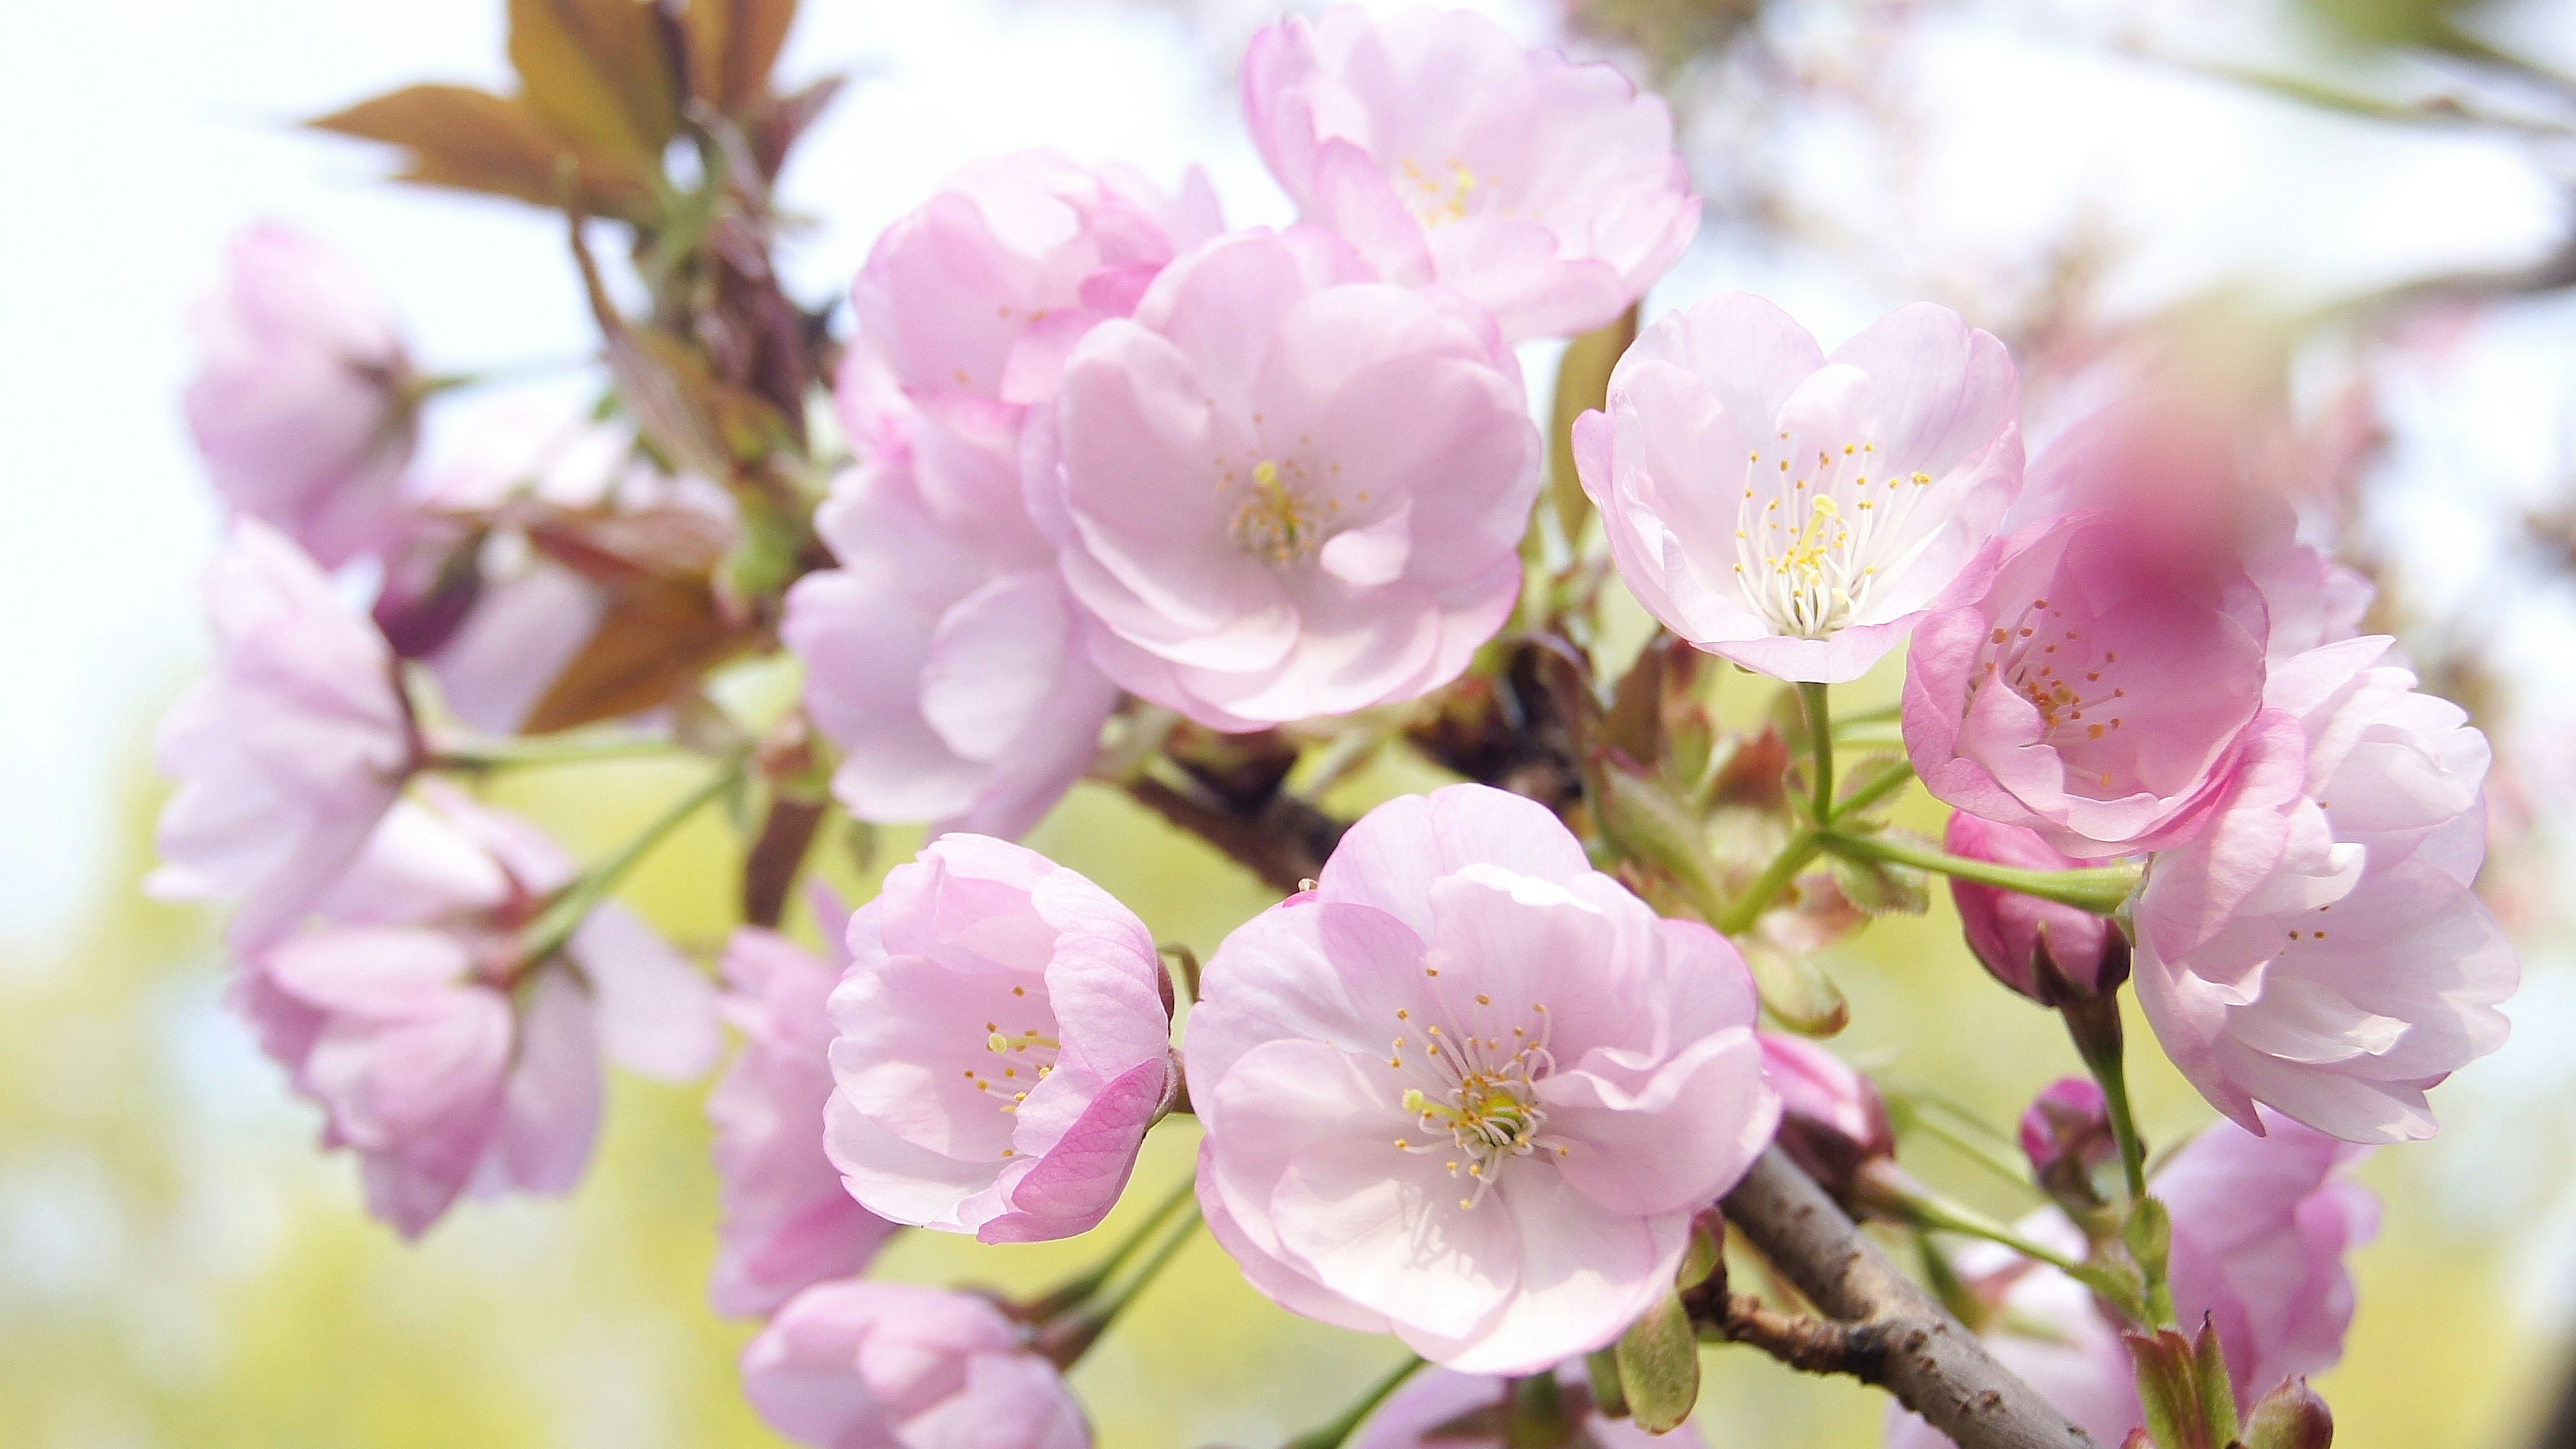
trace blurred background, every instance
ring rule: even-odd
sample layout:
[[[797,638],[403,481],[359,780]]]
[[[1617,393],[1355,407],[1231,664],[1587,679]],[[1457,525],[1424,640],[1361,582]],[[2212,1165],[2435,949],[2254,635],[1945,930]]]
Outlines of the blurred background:
[[[0,119],[12,140],[0,251],[0,646],[0,1444],[90,1449],[160,1446],[723,1446],[773,1443],[739,1401],[732,1357],[749,1332],[705,1307],[716,1201],[698,1092],[619,1080],[599,1163],[572,1200],[468,1205],[413,1248],[361,1213],[352,1162],[314,1151],[315,1120],[222,1009],[212,919],[138,896],[159,798],[147,737],[204,649],[193,584],[218,524],[177,410],[193,355],[183,319],[235,228],[274,217],[341,244],[385,281],[430,369],[463,372],[581,356],[594,337],[555,219],[522,208],[384,185],[382,156],[293,123],[417,78],[507,87],[499,0],[360,6],[325,0],[0,0]],[[1649,300],[1648,316],[1722,288],[1766,292],[1832,343],[1895,303],[1930,296],[2006,336],[2022,362],[2035,440],[2137,368],[2185,369],[2278,443],[2277,475],[2317,531],[2379,577],[2384,611],[2435,687],[2469,704],[2500,744],[2490,894],[2525,943],[2514,1041],[2437,1093],[2443,1135],[2368,1162],[2387,1228],[2356,1260],[2363,1305],[2344,1366],[2323,1383],[2349,1449],[2513,1449],[2540,1444],[2576,1339],[2576,974],[2563,907],[2576,712],[2576,4],[2364,0],[1523,0],[1482,6],[1529,35],[1612,57],[1674,98],[1709,214],[1698,247]],[[1286,219],[1234,115],[1233,63],[1278,0],[808,0],[781,77],[853,76],[785,182],[810,225],[787,259],[800,297],[837,293],[880,228],[964,159],[1039,143],[1172,177],[1203,164],[1237,223]],[[1257,1299],[1202,1241],[1074,1375],[1107,1449],[1278,1442],[1374,1378],[1392,1347],[1290,1318]],[[1935,1088],[1998,1125],[2075,1061],[2052,1020],[1990,988],[1941,904],[1857,938],[1834,967],[1855,1008],[1843,1049],[1895,1086]],[[1268,898],[1213,854],[1086,786],[1032,839],[1203,952]],[[1724,1449],[1875,1445],[1881,1400],[1738,1351],[1712,1351],[1700,1425]],[[622,841],[666,789],[645,765],[537,771],[498,790],[587,857]],[[679,942],[711,952],[730,925],[735,846],[702,818],[625,892]],[[1037,1286],[1090,1257],[1087,1244],[989,1250],[911,1235],[885,1261],[893,1275]],[[2210,1114],[2158,1061],[2143,1092],[2151,1136],[2189,1132]],[[1931,1141],[1907,1146],[1917,1170],[2002,1212],[2023,1208]],[[1177,1120],[1148,1145],[1142,1187],[1176,1179],[1195,1144]],[[1430,782],[1398,761],[1348,786],[1339,806]],[[472,448],[472,403],[432,419],[429,456]],[[1720,704],[1749,720],[1769,702],[1755,680],[1731,676]],[[827,851],[845,888],[870,886],[855,858]]]

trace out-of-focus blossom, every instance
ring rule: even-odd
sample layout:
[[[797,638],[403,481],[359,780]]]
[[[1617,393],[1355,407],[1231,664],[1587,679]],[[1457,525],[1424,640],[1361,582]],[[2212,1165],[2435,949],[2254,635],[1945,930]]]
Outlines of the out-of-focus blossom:
[[[852,288],[859,343],[844,366],[838,388],[840,407],[855,436],[872,437],[888,384],[951,424],[1016,427],[1022,409],[1050,397],[1066,356],[1091,326],[1130,313],[1156,275],[1176,254],[1217,234],[1222,226],[1214,193],[1196,169],[1172,195],[1124,166],[1085,167],[1051,151],[1033,150],[971,162],[952,175],[929,201],[886,228]]]
[[[2250,1130],[2258,1102],[2349,1142],[2384,1142],[2429,1137],[2436,1127],[2424,1093],[2457,1068],[2503,1044],[2509,1025],[2496,1007],[2519,981],[2514,949],[2470,886],[2484,854],[2481,788],[2489,757],[2486,741],[2454,704],[2422,693],[2382,636],[2331,643],[2273,668],[2266,703],[2297,722],[2302,743],[2256,764],[2258,775],[2200,843],[2155,857],[2136,904],[2139,999],[2168,1054],[2211,1103]]]
[[[1032,468],[1032,508],[1060,545],[1063,577],[1092,618],[1092,656],[1119,685],[1216,729],[1238,730],[1414,698],[1452,679],[1507,617],[1521,586],[1517,547],[1538,488],[1539,436],[1527,415],[1517,363],[1482,314],[1453,293],[1374,284],[1350,249],[1325,232],[1305,228],[1229,235],[1173,263],[1127,320],[1096,327],[1066,366],[1053,428],[1056,466]]]
[[[726,989],[718,1009],[743,1037],[742,1049],[707,1099],[724,1207],[711,1295],[717,1310],[735,1316],[764,1317],[807,1286],[860,1272],[894,1228],[853,1202],[823,1147],[823,1121],[833,1082],[828,1056],[834,1031],[825,1004],[847,964],[847,911],[818,889],[816,917],[833,959],[822,960],[777,933],[753,928],[738,930],[721,963]]]
[[[1908,752],[1927,789],[1964,812],[2034,830],[2065,855],[2094,859],[2184,843],[2196,837],[2233,788],[2261,712],[2268,622],[2260,592],[2232,555],[2168,551],[2141,537],[2137,518],[2108,510],[2065,515],[2015,537],[1989,589],[1978,601],[1926,617],[1914,634],[1905,685],[1904,732]]]
[[[834,552],[840,567],[808,575],[790,591],[780,633],[806,667],[805,706],[816,725],[843,748],[833,788],[854,815],[883,823],[924,822],[1007,838],[1024,833],[1063,795],[1089,763],[1118,692],[1081,648],[1077,617],[1048,547],[1022,513],[1012,440],[970,436],[908,411],[887,436],[897,441],[842,477],[816,517],[817,532]]]
[[[2092,1079],[2069,1077],[2056,1081],[2043,1090],[2024,1113],[2018,1126],[2018,1140],[2038,1182],[2059,1204],[2090,1209],[2105,1200],[2096,1187],[2096,1175],[2117,1159],[2118,1149],[2103,1092]]]
[[[1510,1443],[1507,1413],[1513,1385],[1509,1379],[1433,1367],[1418,1372],[1369,1417],[1349,1441],[1352,1449],[1503,1449]],[[1604,1418],[1592,1413],[1588,1385],[1579,1363],[1558,1370],[1558,1411],[1578,1436],[1561,1442],[1596,1449],[1646,1449],[1650,1446],[1689,1446],[1706,1444],[1694,1426],[1686,1425],[1666,1435],[1652,1435],[1629,1420]]]
[[[1807,1173],[1841,1196],[1847,1193],[1861,1165],[1875,1158],[1891,1158],[1897,1148],[1882,1096],[1870,1081],[1828,1050],[1809,1041],[1778,1033],[1758,1033],[1766,1079],[1781,1101],[1780,1145]]]
[[[1153,939],[1133,913],[1081,875],[1017,845],[977,835],[952,833],[889,874],[879,897],[852,916],[848,936],[852,965],[828,1003],[838,1034],[829,1051],[836,1087],[827,1109],[826,1144],[852,1196],[886,1219],[1007,1242],[1067,1237],[1096,1225],[1116,1202],[1148,1127],[1178,1085],[1165,984]]]
[[[1452,286],[1490,310],[1512,340],[1577,333],[1605,325],[1631,304],[1685,251],[1698,226],[1700,206],[1678,153],[1669,108],[1606,64],[1575,64],[1553,49],[1526,49],[1496,22],[1475,13],[1418,6],[1376,19],[1358,6],[1341,6],[1312,20],[1291,16],[1254,37],[1243,64],[1245,115],[1263,158],[1305,217],[1344,235],[1389,281]]]
[[[518,956],[516,934],[575,873],[570,861],[535,829],[446,789],[394,807],[305,930],[246,957],[232,995],[270,1055],[326,1114],[324,1145],[358,1153],[370,1210],[409,1237],[425,1231],[464,1193],[565,1193],[580,1180],[597,1129],[601,1049],[640,1072],[678,1081],[704,1072],[719,1049],[709,988],[690,966],[621,905],[602,904],[567,942],[563,962],[529,962]]]
[[[224,282],[196,306],[191,319],[204,358],[186,393],[187,419],[216,489],[232,508],[277,527],[328,566],[385,544],[396,526],[401,479],[416,442],[416,383],[398,322],[375,282],[347,257],[308,235],[271,223],[252,226],[232,240]]]
[[[2172,1213],[2171,1279],[2178,1322],[2196,1327],[2206,1319],[2218,1333],[2241,1412],[2284,1379],[2319,1373],[2339,1360],[2356,1299],[2344,1256],[2376,1234],[2379,1205],[2372,1193],[2340,1175],[2363,1151],[2265,1111],[2260,1136],[2222,1121],[2175,1153],[2149,1184]],[[2052,1269],[1985,1244],[1960,1259],[1975,1288],[2003,1309],[1987,1347],[2102,1445],[2116,1444],[2143,1422],[2128,1357],[2089,1291]],[[1888,1449],[1939,1449],[1951,1442],[1914,1415],[1891,1408]],[[2018,1225],[2025,1237],[2080,1254],[2081,1234],[2051,1209]]]
[[[1582,485],[1599,508],[1619,573],[1650,612],[1689,643],[1781,680],[1841,682],[1859,677],[1927,613],[1982,596],[1994,573],[1997,528],[2023,481],[2017,378],[2002,344],[1945,309],[1921,303],[1885,316],[1828,356],[1804,329],[1768,301],[1730,293],[1657,321],[1619,361],[1604,410],[1578,419],[1573,440]]]
[[[812,1449],[1089,1449],[1090,1435],[1078,1405],[1053,1365],[1030,1349],[1026,1332],[985,1298],[918,1285],[852,1279],[813,1286],[792,1299],[745,1349],[741,1363],[746,1398],[774,1432]]]
[[[393,803],[417,753],[409,713],[398,686],[393,654],[365,616],[336,593],[329,578],[293,543],[264,523],[243,517],[208,570],[202,587],[217,643],[210,670],[174,706],[156,738],[156,763],[179,786],[161,815],[157,838],[161,861],[146,887],[162,899],[237,901],[228,935],[237,949],[252,950],[291,929],[356,855]]]
[[[2108,918],[2074,907],[1952,877],[1949,886],[1969,948],[1997,981],[2033,1001],[2054,1006],[2063,992],[2089,997],[2116,988],[2128,975],[2131,950],[2126,935]],[[1962,811],[1952,815],[1945,829],[1945,848],[1952,854],[2026,870],[2049,871],[2075,869],[2089,863],[2060,853],[2032,829],[1996,823]]]
[[[1387,802],[1351,827],[1318,883],[1236,930],[1208,964],[1187,1042],[1193,1103],[1204,1129],[1197,1190],[1210,1227],[1257,1287],[1293,1311],[1366,1331],[1391,1331],[1433,1361],[1476,1373],[1530,1374],[1609,1343],[1671,1286],[1695,1213],[1735,1184],[1775,1133],[1780,1110],[1751,1029],[1757,1011],[1749,975],[1730,944],[1700,924],[1662,918],[1587,861],[1579,843],[1544,806],[1482,786],[1462,785]]]

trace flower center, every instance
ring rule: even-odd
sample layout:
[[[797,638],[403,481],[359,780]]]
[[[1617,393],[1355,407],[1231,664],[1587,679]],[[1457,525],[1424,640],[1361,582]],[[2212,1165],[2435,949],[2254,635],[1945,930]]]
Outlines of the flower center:
[[[1491,1191],[1504,1162],[1545,1150],[1565,1157],[1569,1145],[1543,1135],[1547,1114],[1537,1098],[1535,1086],[1553,1070],[1545,1005],[1532,1002],[1525,1021],[1505,1026],[1487,996],[1478,995],[1479,1015],[1487,1018],[1483,1033],[1463,1027],[1452,1014],[1447,1025],[1414,1026],[1421,1014],[1410,1007],[1397,1011],[1398,1022],[1409,1029],[1394,1037],[1387,1065],[1422,1084],[1406,1088],[1401,1103],[1430,1140],[1395,1139],[1395,1148],[1412,1153],[1448,1152],[1447,1172],[1473,1188],[1459,1203],[1472,1210]]]
[[[987,1021],[981,1051],[985,1059],[980,1066],[968,1065],[962,1074],[981,1092],[992,1096],[1000,1113],[1013,1116],[1037,1084],[1051,1075],[1062,1043],[1048,1032],[1051,1028],[1030,1025],[1013,1030],[999,1021]],[[1016,1150],[1006,1147],[1000,1155],[1011,1158]],[[1025,995],[1025,988],[1014,988],[1014,995]]]
[[[1848,625],[1864,610],[1881,576],[1897,571],[1930,541],[1905,525],[1935,480],[1922,471],[1873,480],[1868,474],[1875,444],[1860,442],[1816,451],[1812,465],[1799,458],[1751,452],[1736,533],[1736,575],[1743,598],[1782,634],[1821,639]]]
[[[1438,226],[1462,220],[1470,213],[1472,195],[1487,183],[1455,156],[1446,161],[1444,170],[1427,169],[1410,156],[1399,160],[1396,188],[1404,205],[1426,226]]]
[[[2123,726],[2122,701],[2128,693],[2113,680],[2119,660],[2116,650],[2099,650],[2077,630],[2063,626],[2064,609],[2053,609],[2046,598],[2033,598],[2012,621],[1994,626],[1981,648],[1980,664],[1971,674],[1970,694],[1990,682],[1999,683],[2032,704],[2052,745],[2062,746],[2108,740]],[[2095,778],[2100,788],[2114,788],[2114,773],[2102,769]]]
[[[1246,551],[1272,564],[1292,564],[1312,557],[1326,539],[1342,503],[1336,498],[1316,494],[1304,464],[1292,457],[1284,462],[1265,458],[1251,467],[1249,483],[1230,529],[1235,540]],[[1227,483],[1238,482],[1238,475],[1229,469],[1224,476]]]

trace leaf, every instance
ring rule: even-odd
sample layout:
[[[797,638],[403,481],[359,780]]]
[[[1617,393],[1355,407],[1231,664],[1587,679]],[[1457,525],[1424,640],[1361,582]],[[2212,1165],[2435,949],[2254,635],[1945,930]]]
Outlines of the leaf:
[[[679,130],[675,88],[652,5],[639,0],[510,0],[508,53],[531,106],[561,134],[607,155],[658,170],[663,149]]]
[[[1658,642],[1650,642],[1614,687],[1611,704],[1602,721],[1600,738],[1639,766],[1652,769],[1661,765],[1665,749],[1663,702],[1666,689],[1666,654]]]
[[[1591,774],[1599,789],[1594,809],[1602,831],[1622,853],[1673,880],[1700,913],[1714,920],[1721,910],[1717,867],[1708,852],[1701,822],[1666,789],[1659,774],[1645,773],[1611,750],[1596,751]]]
[[[1551,413],[1547,499],[1561,540],[1570,551],[1579,543],[1592,506],[1581,485],[1572,446],[1572,429],[1582,413],[1604,407],[1611,375],[1618,361],[1639,334],[1639,309],[1633,306],[1609,325],[1572,339],[1560,359]]]
[[[409,153],[396,179],[417,184],[509,197],[551,209],[574,203],[586,212],[638,223],[649,220],[655,211],[651,189],[635,166],[610,160],[560,137],[525,101],[455,85],[416,85],[365,101],[305,123],[310,128],[401,147]]]
[[[1911,761],[1902,752],[1874,752],[1863,756],[1844,767],[1838,799],[1845,802],[1866,796],[1881,800],[1903,788],[1896,781],[1901,777],[1911,777]]]
[[[1893,914],[1922,915],[1928,910],[1929,897],[1927,877],[1920,869],[1878,861],[1859,861],[1836,855],[1828,857],[1829,870],[1841,894],[1854,906],[1872,917]]]
[[[746,131],[760,168],[773,178],[782,171],[787,154],[808,128],[829,106],[847,82],[847,76],[833,75],[819,79],[789,95],[770,99],[756,107],[746,124]]]
[[[1737,942],[1753,978],[1761,1005],[1782,1027],[1801,1035],[1820,1038],[1836,1035],[1849,1023],[1849,1006],[1841,991],[1811,956],[1779,949],[1752,937]]]
[[[747,635],[726,623],[717,612],[712,592],[704,582],[649,578],[623,587],[589,640],[550,685],[522,728],[528,734],[539,734],[649,710],[667,703],[680,689],[747,642]]]
[[[2180,1334],[2167,1330],[2154,1333],[2124,1333],[2122,1337],[2135,1369],[2137,1386],[2147,1428],[2160,1449],[2217,1449],[2204,1438],[2194,1385],[2191,1348]]]
[[[2203,1325],[2193,1344],[2195,1381],[2203,1427],[2211,1443],[2222,1446],[2233,1445],[2238,1439],[2239,1423],[2232,1386],[2222,1347],[2212,1321],[2205,1314]]]
[[[1698,1343],[1678,1293],[1672,1291],[1625,1332],[1615,1346],[1619,1383],[1635,1424],[1650,1433],[1663,1434],[1686,1422],[1697,1402],[1700,1386]]]
[[[1630,1411],[1618,1375],[1618,1359],[1615,1347],[1592,1352],[1586,1356],[1585,1363],[1589,1386],[1596,1412],[1605,1419],[1621,1419],[1629,1417]]]
[[[728,116],[742,116],[769,93],[768,80],[797,12],[797,0],[691,0],[686,19],[691,46],[691,81],[693,94]]]

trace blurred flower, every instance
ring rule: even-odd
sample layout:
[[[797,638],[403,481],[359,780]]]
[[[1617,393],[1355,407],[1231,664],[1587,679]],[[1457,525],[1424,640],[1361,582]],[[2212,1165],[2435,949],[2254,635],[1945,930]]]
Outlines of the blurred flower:
[[[2258,1101],[2349,1142],[2385,1142],[2428,1137],[2436,1128],[2424,1093],[2451,1072],[2502,1044],[2509,1025],[2496,1008],[2520,979],[2513,947],[2469,887],[2484,856],[2481,786],[2489,759],[2486,741],[2454,704],[2419,692],[2384,637],[2364,637],[2314,649],[2272,670],[2266,703],[2298,723],[2305,749],[2265,750],[2240,794],[2202,842],[2154,858],[2136,904],[2139,999],[2170,1058],[2217,1108],[2252,1129]]]
[[[1089,764],[1118,693],[1080,648],[1075,611],[1054,568],[1053,553],[1021,513],[1011,440],[964,436],[909,411],[894,419],[891,445],[840,479],[815,524],[841,566],[805,576],[789,593],[780,634],[805,666],[807,713],[844,751],[834,790],[856,817],[887,823],[927,822],[1007,838],[1023,834],[1060,798]]]
[[[683,1081],[710,1068],[719,1049],[709,988],[690,966],[621,905],[597,906],[564,949],[570,968],[520,958],[517,933],[575,873],[571,862],[533,827],[433,784],[419,801],[397,805],[303,931],[245,958],[232,997],[298,1090],[326,1111],[325,1145],[360,1154],[369,1209],[409,1237],[427,1230],[463,1192],[569,1192],[587,1165],[600,1108],[599,1050],[648,1075]]]
[[[1080,1409],[1054,1366],[1029,1349],[1025,1332],[985,1298],[917,1285],[852,1279],[813,1286],[792,1299],[744,1350],[741,1365],[746,1396],[770,1428],[796,1443],[820,1449],[1088,1449],[1091,1440]]]
[[[186,393],[187,419],[216,489],[233,509],[276,526],[329,567],[383,545],[394,531],[401,479],[415,444],[416,383],[398,323],[374,281],[344,255],[310,236],[266,222],[233,238],[224,282],[190,316],[204,358]]]
[[[2344,1255],[2376,1234],[2377,1198],[2339,1174],[2364,1152],[2266,1111],[2260,1136],[2221,1121],[2176,1152],[2149,1184],[2173,1217],[2171,1277],[2178,1322],[2198,1326],[2206,1314],[2224,1349],[2241,1411],[2286,1378],[2322,1372],[2340,1359],[2356,1298]],[[1997,1357],[2103,1445],[2116,1444],[2143,1422],[2127,1353],[2090,1292],[2059,1272],[1989,1244],[1960,1255],[1974,1289],[2003,1310],[1986,1342]],[[1892,1405],[1886,1442],[1889,1449],[1939,1449],[1951,1442],[1920,1419]],[[2082,1236],[2055,1210],[2044,1210],[2018,1225],[2022,1235],[2072,1253],[2083,1252]]]
[[[1773,1032],[1757,1033],[1766,1080],[1781,1099],[1780,1145],[1807,1173],[1839,1198],[1848,1198],[1861,1165],[1873,1159],[1893,1157],[1896,1145],[1882,1096],[1868,1079],[1825,1048],[1803,1039]]]
[[[1509,1379],[1432,1367],[1418,1372],[1370,1416],[1349,1441],[1351,1449],[1499,1449],[1519,1441],[1510,1438],[1508,1416],[1513,1384]],[[1582,1366],[1579,1362],[1557,1369],[1559,1411],[1577,1437],[1546,1441],[1593,1449],[1645,1449],[1649,1446],[1705,1445],[1705,1441],[1690,1424],[1663,1436],[1652,1435],[1629,1420],[1604,1418],[1594,1414]]]
[[[415,761],[415,743],[392,652],[364,615],[341,598],[311,559],[268,525],[243,517],[207,571],[203,588],[217,643],[210,670],[173,707],[156,736],[156,764],[179,784],[158,822],[159,865],[145,887],[161,899],[238,901],[228,934],[236,949],[255,949],[291,930],[357,853],[396,798]]]
[[[1455,294],[1374,285],[1346,245],[1303,226],[1284,233],[1240,232],[1194,252],[1166,270],[1129,320],[1095,328],[1067,366],[1054,424],[1060,467],[1032,471],[1032,502],[1060,546],[1063,575],[1095,622],[1092,656],[1121,686],[1213,728],[1236,730],[1415,698],[1455,677],[1510,613],[1522,581],[1517,547],[1538,488],[1539,437],[1527,414],[1517,363],[1484,316]]]
[[[1579,843],[1544,806],[1485,787],[1462,784],[1380,805],[1345,834],[1318,883],[1236,930],[1208,964],[1187,1041],[1193,1105],[1205,1130],[1197,1187],[1207,1222],[1256,1287],[1293,1311],[1364,1331],[1390,1331],[1433,1361],[1479,1373],[1529,1374],[1609,1343],[1671,1287],[1696,1212],[1733,1185],[1773,1136],[1780,1113],[1751,1030],[1757,1010],[1750,978],[1731,945],[1698,923],[1664,919],[1588,863]]]
[[[2043,1090],[2024,1113],[2018,1127],[2019,1142],[2040,1187],[2069,1212],[2101,1206],[2105,1199],[2095,1186],[2096,1174],[2118,1159],[2118,1147],[2102,1090],[2091,1078],[2062,1078]]]
[[[2000,343],[1945,309],[1922,303],[1882,317],[1827,358],[1808,332],[1770,303],[1740,292],[1710,299],[1652,325],[1614,370],[1605,411],[1584,414],[1574,429],[1581,483],[1598,506],[1620,575],[1652,614],[1693,645],[1782,680],[1842,682],[1859,677],[1928,612],[1979,596],[1993,577],[1996,527],[2022,484],[2014,367]]]
[[[2082,909],[1952,877],[1949,886],[1969,948],[1997,981],[2041,1005],[2054,1006],[2066,991],[2085,997],[2115,989],[2129,975],[2130,945],[2122,930],[2108,918]],[[1952,854],[2028,870],[2047,871],[2074,869],[2088,864],[2060,853],[2032,829],[1996,823],[1962,811],[1950,816],[1943,846]]]
[[[1477,13],[1418,6],[1378,19],[1358,6],[1339,6],[1312,20],[1291,16],[1254,37],[1242,67],[1245,115],[1265,161],[1304,217],[1344,235],[1388,281],[1452,286],[1488,309],[1511,340],[1576,334],[1609,324],[1681,256],[1698,227],[1700,205],[1675,146],[1672,116],[1662,97],[1642,94],[1611,65],[1573,63],[1553,49],[1524,49],[1504,27]]]
[[[860,1272],[894,1229],[853,1201],[823,1147],[823,1121],[833,1082],[828,1055],[834,1031],[825,1005],[849,960],[845,946],[848,912],[819,887],[816,894],[818,924],[832,951],[826,962],[772,931],[738,929],[721,963],[727,989],[718,1009],[744,1037],[742,1049],[708,1097],[707,1108],[715,1129],[713,1155],[722,1187],[724,1212],[711,1296],[719,1312],[746,1317],[766,1316],[804,1287]]]
[[[1166,989],[1154,940],[1134,914],[1084,877],[1020,846],[978,835],[952,833],[888,875],[880,896],[852,916],[848,936],[852,964],[828,1003],[838,1034],[829,1053],[836,1086],[826,1113],[826,1145],[852,1196],[888,1220],[1008,1242],[1067,1237],[1095,1226],[1117,1202],[1148,1126],[1177,1087]]]

